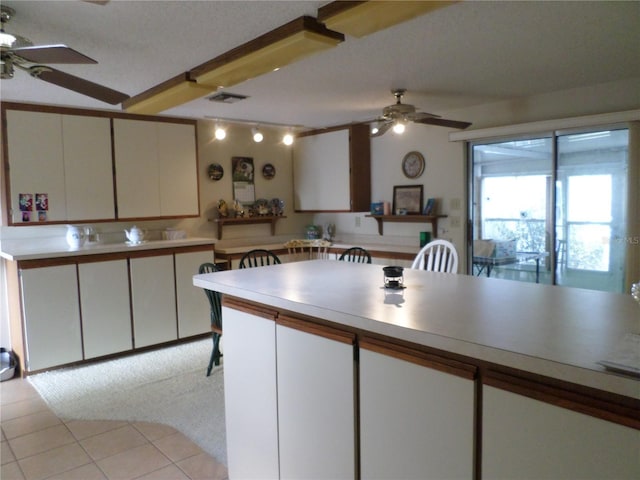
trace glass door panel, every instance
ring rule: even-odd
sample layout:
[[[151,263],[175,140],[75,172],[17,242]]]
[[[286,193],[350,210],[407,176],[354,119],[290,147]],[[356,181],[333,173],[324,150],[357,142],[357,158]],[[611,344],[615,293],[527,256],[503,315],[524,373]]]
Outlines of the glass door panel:
[[[552,137],[519,140],[473,146],[473,245],[472,266],[474,274],[530,282],[551,283],[550,255],[552,187]]]
[[[557,151],[558,159],[556,187],[556,232],[557,254],[556,283],[561,285],[617,292],[622,292],[624,287],[624,263],[625,243],[621,240],[625,227],[625,219],[628,149],[628,129],[580,133],[559,136],[557,140]]]

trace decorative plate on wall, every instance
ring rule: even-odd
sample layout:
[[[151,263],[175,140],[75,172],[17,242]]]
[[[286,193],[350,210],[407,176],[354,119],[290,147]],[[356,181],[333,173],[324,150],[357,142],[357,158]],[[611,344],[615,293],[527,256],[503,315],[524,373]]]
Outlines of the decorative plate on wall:
[[[404,156],[402,163],[402,169],[405,176],[409,178],[417,178],[423,174],[425,166],[425,160],[422,154],[416,151],[411,151]]]
[[[272,164],[268,163],[263,166],[263,167],[262,171],[263,177],[267,179],[271,179],[275,176],[276,172],[275,168]]]
[[[215,181],[219,180],[223,177],[224,173],[223,167],[219,164],[215,163],[209,165],[208,170],[208,175],[210,179]]]

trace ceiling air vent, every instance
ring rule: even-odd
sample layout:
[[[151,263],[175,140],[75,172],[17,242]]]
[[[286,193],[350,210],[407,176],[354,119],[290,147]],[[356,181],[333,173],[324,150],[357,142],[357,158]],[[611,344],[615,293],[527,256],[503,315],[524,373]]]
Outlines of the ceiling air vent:
[[[207,97],[209,101],[230,104],[235,103],[248,98],[248,96],[226,92],[219,92],[215,94]]]

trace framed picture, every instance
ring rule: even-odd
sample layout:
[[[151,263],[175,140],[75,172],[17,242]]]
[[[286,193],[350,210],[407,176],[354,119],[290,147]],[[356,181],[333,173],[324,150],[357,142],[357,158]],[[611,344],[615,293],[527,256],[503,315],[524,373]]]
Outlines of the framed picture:
[[[423,185],[409,185],[407,186],[394,186],[393,203],[392,211],[394,215],[405,214],[409,215],[414,214],[422,214],[423,190]]]

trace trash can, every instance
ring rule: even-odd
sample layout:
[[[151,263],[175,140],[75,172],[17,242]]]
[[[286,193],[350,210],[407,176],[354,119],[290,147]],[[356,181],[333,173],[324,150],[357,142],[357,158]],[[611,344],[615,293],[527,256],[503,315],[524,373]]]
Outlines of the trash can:
[[[17,363],[15,355],[12,351],[8,351],[4,348],[0,348],[0,381],[4,381],[13,378],[15,374],[15,370]]]

